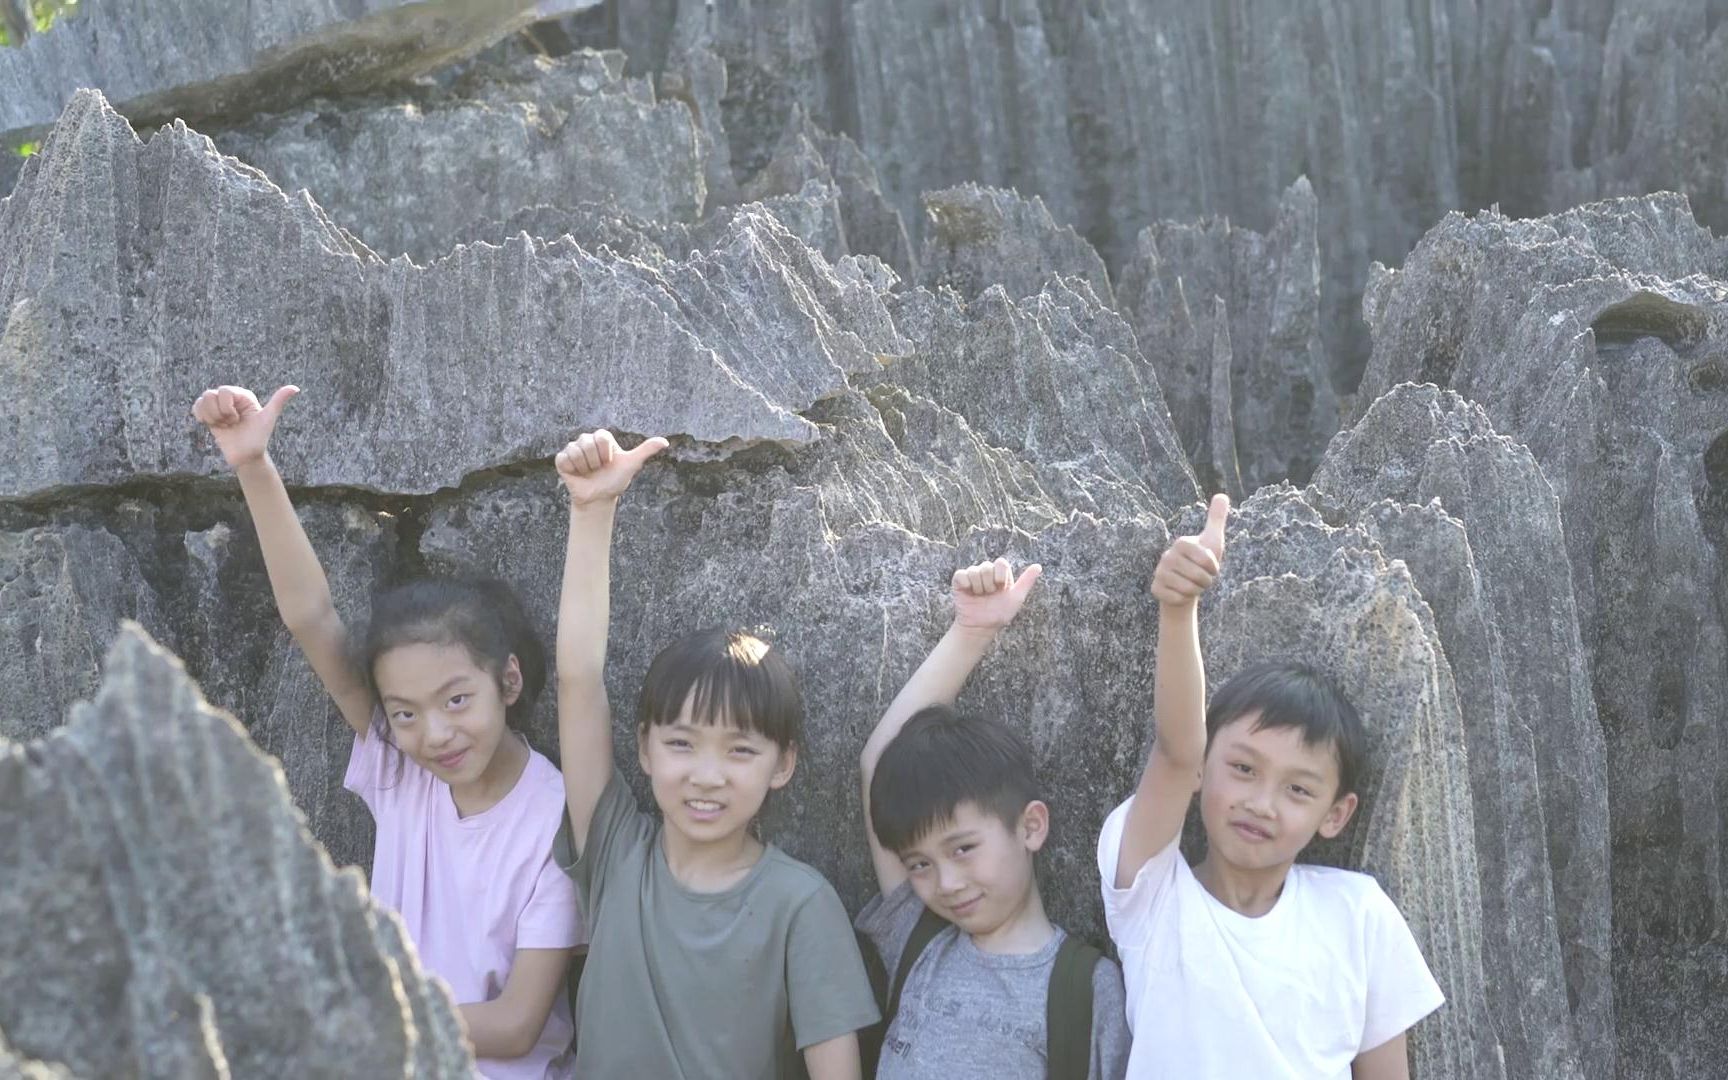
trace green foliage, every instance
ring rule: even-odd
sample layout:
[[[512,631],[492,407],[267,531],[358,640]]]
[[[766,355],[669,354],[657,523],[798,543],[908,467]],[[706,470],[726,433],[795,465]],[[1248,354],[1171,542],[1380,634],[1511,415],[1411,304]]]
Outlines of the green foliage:
[[[79,0],[0,0],[0,4],[10,4],[26,18],[36,33],[47,32],[56,20],[75,11]],[[0,47],[14,44],[5,17],[0,16]]]

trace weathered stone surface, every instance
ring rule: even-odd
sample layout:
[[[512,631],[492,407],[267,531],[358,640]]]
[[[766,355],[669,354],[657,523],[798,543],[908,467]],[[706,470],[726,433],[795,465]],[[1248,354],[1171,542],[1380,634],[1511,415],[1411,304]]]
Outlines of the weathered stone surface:
[[[1399,271],[1379,271],[1365,305],[1376,343],[1362,396],[1375,397],[1400,380],[1431,380],[1481,404],[1496,429],[1528,445],[1558,497],[1591,682],[1606,743],[1611,851],[1616,1028],[1642,1030],[1631,1045],[1648,1045],[1650,1027],[1672,1031],[1672,1017],[1696,1010],[1718,1018],[1707,1039],[1669,1057],[1675,1075],[1707,1071],[1723,1049],[1720,999],[1703,982],[1681,1002],[1654,999],[1633,989],[1649,985],[1641,957],[1713,949],[1728,921],[1728,892],[1720,872],[1728,839],[1718,788],[1728,755],[1728,634],[1724,630],[1724,564],[1728,410],[1728,262],[1723,245],[1694,223],[1682,198],[1658,196],[1595,205],[1536,221],[1451,216],[1426,238]],[[1552,558],[1513,563],[1512,574],[1530,577],[1551,573]],[[1560,776],[1575,776],[1576,763],[1558,760]]]
[[[1436,388],[1403,385],[1378,399],[1359,423],[1333,440],[1313,483],[1333,511],[1359,517],[1390,557],[1403,559],[1433,612],[1453,670],[1471,673],[1458,686],[1469,745],[1487,955],[1505,958],[1488,970],[1491,1016],[1505,1048],[1509,1075],[1612,1077],[1615,1028],[1610,930],[1608,768],[1572,591],[1559,503],[1529,450],[1495,434],[1482,410]]]
[[[922,194],[924,220],[921,279],[927,287],[949,286],[968,299],[997,284],[1012,298],[1034,294],[1055,277],[1082,277],[1101,300],[1113,302],[1112,288],[1105,266],[1095,250],[1070,227],[1057,225],[1040,198],[1023,199],[1012,192],[970,183]]]
[[[555,60],[528,58],[506,69],[488,68],[447,88],[410,87],[363,99],[326,100],[215,135],[218,148],[261,170],[286,191],[304,188],[330,217],[386,258],[405,253],[423,264],[446,255],[464,229],[480,219],[503,219],[525,206],[590,202],[661,222],[695,222],[706,200],[703,171],[690,109],[678,102],[658,102],[648,81],[623,77],[624,55],[586,51]]]
[[[535,0],[435,0],[413,3],[394,0],[281,0],[265,5],[237,5],[209,0],[157,0],[146,14],[124,0],[83,0],[76,10],[19,46],[0,51],[0,142],[17,142],[52,125],[78,88],[97,88],[139,122],[234,116],[285,106],[324,91],[350,92],[425,71],[484,46],[538,17]]]
[[[1239,496],[1280,480],[1305,483],[1339,423],[1339,406],[1321,336],[1319,255],[1316,244],[1317,203],[1305,177],[1284,192],[1273,228],[1264,235],[1215,219],[1194,224],[1162,221],[1141,231],[1136,253],[1123,269],[1116,301],[1138,336],[1141,350],[1157,370],[1185,449],[1210,488]]]
[[[31,745],[0,741],[0,807],[9,826],[0,837],[0,952],[0,1029],[15,1055],[57,1063],[80,1077],[350,1075],[452,1078],[471,1075],[472,1063],[446,990],[424,975],[395,918],[370,904],[358,873],[337,871],[306,830],[273,763],[253,749],[235,720],[208,707],[174,659],[135,630],[123,633],[108,658],[102,691],[91,704],[77,706],[68,725]]]
[[[371,819],[361,804],[341,788],[353,736],[279,621],[256,541],[238,496],[166,496],[158,503],[127,500],[100,514],[85,509],[0,533],[0,731],[0,738],[27,741],[61,725],[71,705],[98,692],[100,661],[124,620],[132,620],[181,653],[209,700],[243,718],[255,743],[281,760],[290,792],[311,828],[339,864],[369,866],[373,834]],[[300,517],[323,563],[340,613],[356,629],[365,623],[371,592],[393,571],[396,538],[392,519],[357,507],[303,500]]]
[[[0,496],[218,468],[187,435],[186,405],[206,386],[222,382],[261,386],[293,380],[309,391],[278,438],[277,457],[292,482],[419,493],[456,485],[470,472],[551,454],[572,429],[602,425],[681,432],[709,443],[807,440],[815,431],[796,411],[844,386],[846,376],[902,349],[872,271],[849,260],[832,267],[764,213],[739,212],[714,250],[659,267],[594,256],[575,247],[517,239],[500,248],[472,245],[426,269],[371,256],[307,199],[287,197],[263,176],[215,154],[207,141],[176,124],[143,145],[97,94],[76,99],[21,188],[0,207],[0,359],[0,421],[8,433]],[[94,392],[124,407],[70,408],[77,395]],[[438,402],[439,428],[426,427],[430,402]]]
[[[1015,302],[998,286],[966,305],[951,291],[936,293],[921,289],[894,297],[893,310],[897,325],[913,344],[909,352],[882,370],[880,377],[955,411],[994,445],[1046,466],[1049,485],[1063,507],[1111,517],[1162,516],[1200,496],[1164,404],[1157,376],[1141,354],[1126,323],[1077,280],[1054,281],[1037,294]]]

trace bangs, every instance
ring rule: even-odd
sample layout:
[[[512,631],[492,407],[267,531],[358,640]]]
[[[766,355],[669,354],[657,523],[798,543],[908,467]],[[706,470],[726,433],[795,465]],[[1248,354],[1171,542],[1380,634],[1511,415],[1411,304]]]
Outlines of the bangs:
[[[800,742],[802,706],[795,676],[777,649],[754,635],[717,628],[690,634],[659,652],[645,677],[638,709],[638,731],[678,722],[689,702],[689,720],[696,724],[730,726],[766,737],[784,750]]]

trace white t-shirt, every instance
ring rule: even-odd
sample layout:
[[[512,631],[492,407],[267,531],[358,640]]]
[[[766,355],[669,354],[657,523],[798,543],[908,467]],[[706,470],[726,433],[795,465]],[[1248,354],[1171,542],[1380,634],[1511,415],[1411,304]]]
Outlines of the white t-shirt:
[[[1275,906],[1261,918],[1247,918],[1223,905],[1198,882],[1175,840],[1146,862],[1126,890],[1113,887],[1129,799],[1107,817],[1099,839],[1098,859],[1107,924],[1121,956],[1133,1043],[1127,1073],[1132,1080],[1254,1077],[1259,1080],[1350,1080],[1352,1060],[1403,1032],[1445,1002],[1405,920],[1372,877],[1350,871],[1300,864],[1293,866]]]

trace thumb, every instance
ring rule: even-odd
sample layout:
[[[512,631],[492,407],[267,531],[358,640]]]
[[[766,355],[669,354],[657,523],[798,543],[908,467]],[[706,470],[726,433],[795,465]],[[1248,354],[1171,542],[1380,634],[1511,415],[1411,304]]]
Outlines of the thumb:
[[[1209,505],[1205,526],[1199,536],[1199,542],[1217,557],[1221,558],[1224,550],[1225,542],[1225,525],[1230,506],[1230,500],[1227,494],[1220,493],[1213,496]]]
[[[1041,564],[1030,564],[1024,568],[1012,585],[1012,591],[1017,594],[1025,594],[1033,587],[1041,575],[1042,569]]]
[[[656,436],[645,440],[630,451],[624,452],[624,456],[634,463],[640,465],[669,447],[669,441],[665,438]]]
[[[289,401],[300,393],[299,387],[292,385],[284,385],[276,390],[261,409],[273,423],[279,417]]]

